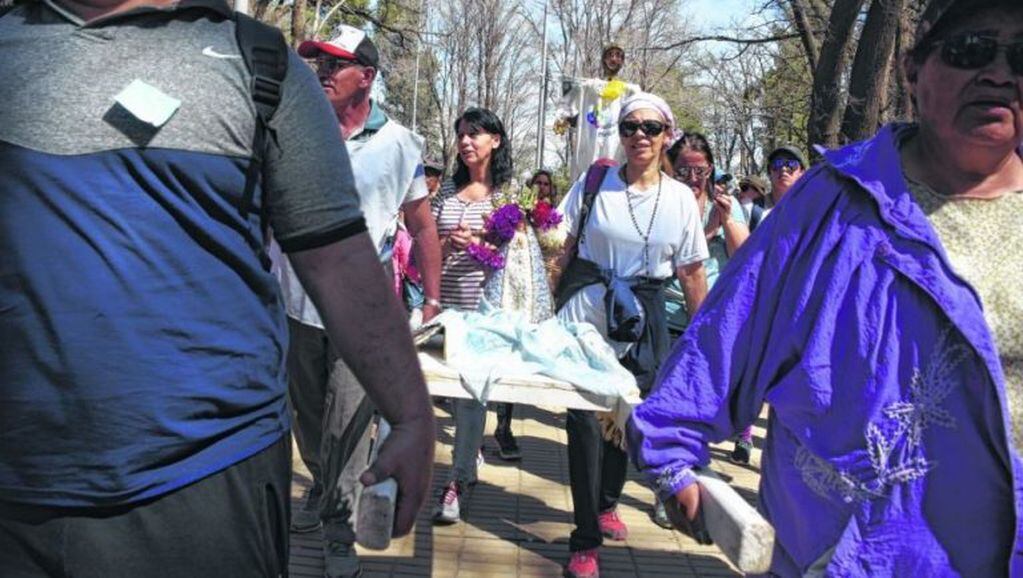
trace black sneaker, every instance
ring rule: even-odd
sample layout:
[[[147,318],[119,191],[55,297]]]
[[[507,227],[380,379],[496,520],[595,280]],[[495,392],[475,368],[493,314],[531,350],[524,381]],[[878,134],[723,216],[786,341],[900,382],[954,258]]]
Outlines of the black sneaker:
[[[652,518],[656,525],[662,528],[672,530],[674,527],[668,516],[664,505],[660,500],[655,498],[654,512]]]
[[[323,544],[324,560],[324,578],[358,578],[362,576],[362,569],[354,545],[334,541],[324,540]]]
[[[501,459],[508,461],[516,461],[522,459],[522,455],[515,438],[510,429],[498,428],[495,432],[494,436],[499,446],[498,454]]]
[[[731,460],[732,461],[739,464],[744,464],[748,465],[750,463],[751,453],[753,446],[751,442],[743,440],[738,440],[735,444],[734,448],[730,456]]]
[[[301,506],[297,509],[293,509],[290,525],[291,531],[298,533],[303,533],[315,531],[320,527],[320,509],[319,507],[322,494],[322,486],[315,484],[307,489]]]

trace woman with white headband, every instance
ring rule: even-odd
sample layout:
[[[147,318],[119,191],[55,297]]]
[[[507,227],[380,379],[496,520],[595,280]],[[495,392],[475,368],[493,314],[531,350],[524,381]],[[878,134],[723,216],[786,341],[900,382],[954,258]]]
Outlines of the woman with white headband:
[[[622,364],[634,374],[645,397],[669,346],[664,303],[664,286],[674,275],[680,280],[690,308],[695,311],[706,294],[706,279],[701,262],[709,255],[693,193],[661,169],[668,166],[664,153],[675,139],[674,118],[668,105],[659,96],[641,92],[624,101],[617,125],[627,161],[624,166],[601,167],[599,161],[577,181],[560,206],[570,233],[560,262],[562,271],[557,293],[558,316],[565,321],[593,323],[619,355]],[[619,436],[607,436],[594,411],[568,410],[567,423],[570,478],[576,527],[570,538],[571,557],[564,574],[573,577],[599,577],[598,550],[605,536],[613,540],[624,540],[628,530],[615,511],[626,478],[627,458]]]

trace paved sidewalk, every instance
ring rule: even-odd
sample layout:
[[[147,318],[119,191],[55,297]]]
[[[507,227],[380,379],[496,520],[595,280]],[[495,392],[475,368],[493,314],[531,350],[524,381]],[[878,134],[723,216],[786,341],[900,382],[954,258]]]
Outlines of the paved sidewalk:
[[[494,413],[489,411],[484,450],[486,464],[480,469],[480,481],[470,497],[462,523],[451,526],[433,526],[430,517],[436,498],[431,497],[411,535],[393,542],[390,549],[380,552],[360,550],[365,577],[390,576],[485,577],[559,576],[568,557],[568,537],[572,527],[564,414],[537,408],[516,406],[513,427],[525,458],[520,462],[502,462],[497,456],[492,434],[496,419]],[[654,497],[632,469],[618,510],[631,531],[625,543],[606,542],[601,551],[601,576],[690,577],[739,575],[714,546],[701,546],[679,533],[660,529],[650,519]],[[712,448],[713,467],[752,503],[759,478],[760,453],[766,421],[762,416],[754,430],[756,448],[751,467],[733,464],[727,460],[731,442]],[[321,532],[291,535],[291,574],[294,578],[323,576]],[[446,410],[437,408],[438,430],[433,496],[437,495],[450,467],[454,425]],[[297,507],[301,496],[311,481],[295,450],[294,454],[293,507]]]

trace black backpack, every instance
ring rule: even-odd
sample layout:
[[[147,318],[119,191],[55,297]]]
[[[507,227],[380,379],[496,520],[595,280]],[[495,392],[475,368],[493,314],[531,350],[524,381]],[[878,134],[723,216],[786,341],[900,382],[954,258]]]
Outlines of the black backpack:
[[[252,211],[256,185],[260,179],[268,137],[270,122],[281,100],[283,82],[287,72],[288,56],[288,46],[280,30],[241,13],[235,12],[236,38],[243,59],[252,77],[250,92],[257,112],[256,129],[253,138],[253,157],[245,176],[245,186],[240,209],[244,217]],[[268,220],[262,218],[264,230]],[[265,203],[263,203],[263,212],[265,217]]]

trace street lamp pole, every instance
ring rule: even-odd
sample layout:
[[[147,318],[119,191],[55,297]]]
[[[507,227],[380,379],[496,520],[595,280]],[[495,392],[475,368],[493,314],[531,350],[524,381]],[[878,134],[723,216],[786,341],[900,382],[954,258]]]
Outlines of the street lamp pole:
[[[537,170],[543,168],[543,163],[545,143],[546,105],[548,88],[547,45],[547,24],[548,0],[543,0],[544,4],[542,30],[542,77],[538,108],[537,142],[536,165]]]

